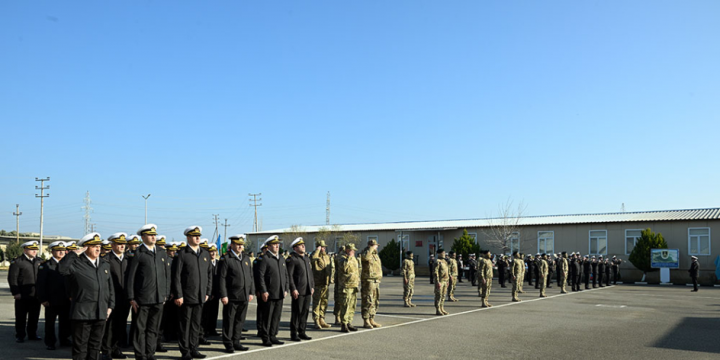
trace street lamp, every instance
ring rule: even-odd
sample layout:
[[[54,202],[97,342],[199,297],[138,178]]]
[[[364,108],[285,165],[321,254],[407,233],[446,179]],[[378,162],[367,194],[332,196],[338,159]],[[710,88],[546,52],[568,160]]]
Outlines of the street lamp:
[[[148,196],[142,196],[145,200],[145,224],[147,224],[147,199],[152,195],[150,194],[146,195]]]

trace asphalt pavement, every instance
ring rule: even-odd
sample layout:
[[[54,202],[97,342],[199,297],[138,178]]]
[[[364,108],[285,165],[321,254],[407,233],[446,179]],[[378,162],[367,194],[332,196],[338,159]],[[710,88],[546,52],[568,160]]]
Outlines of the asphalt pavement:
[[[357,332],[341,333],[335,325],[331,329],[307,331],[313,341],[289,342],[290,302],[286,300],[279,336],[286,344],[268,348],[261,346],[259,338],[255,337],[255,303],[250,304],[246,325],[248,338],[243,344],[250,347],[250,351],[226,354],[218,336],[209,338],[212,344],[199,349],[211,359],[279,358],[296,359],[426,359],[457,358],[526,359],[549,358],[555,359],[600,358],[627,359],[720,359],[720,288],[701,288],[700,292],[693,293],[685,286],[655,286],[621,285],[562,294],[557,286],[547,290],[548,298],[539,298],[538,290],[526,285],[519,303],[510,302],[510,287],[501,288],[495,279],[490,300],[493,308],[481,308],[477,291],[466,282],[459,284],[456,293],[459,302],[445,302],[449,316],[435,316],[433,289],[427,278],[417,278],[414,302],[417,308],[403,308],[401,277],[385,277],[382,282],[380,308],[375,320],[384,326],[376,329],[361,329]],[[61,347],[53,351],[46,350],[42,341],[15,344],[13,301],[8,288],[0,285],[0,345],[3,359],[70,359],[70,349]],[[178,359],[177,344],[166,344],[170,352],[156,355],[158,359]],[[354,325],[362,326],[359,300]],[[332,320],[332,293],[327,321]],[[124,349],[124,353],[132,359],[132,349]],[[41,313],[40,337],[44,327]]]

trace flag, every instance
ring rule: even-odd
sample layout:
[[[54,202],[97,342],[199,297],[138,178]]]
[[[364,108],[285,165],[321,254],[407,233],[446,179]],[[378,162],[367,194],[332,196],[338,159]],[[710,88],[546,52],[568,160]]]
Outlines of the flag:
[[[227,253],[228,249],[228,243],[226,242],[222,244],[222,250],[221,254],[223,254]]]
[[[715,261],[714,263],[716,266],[716,272],[715,272],[717,280],[718,279],[720,279],[720,256],[718,256]]]
[[[222,247],[221,239],[221,235],[218,235],[217,244],[216,242],[217,246],[216,246],[217,248],[220,256],[221,255],[223,254],[220,250]]]

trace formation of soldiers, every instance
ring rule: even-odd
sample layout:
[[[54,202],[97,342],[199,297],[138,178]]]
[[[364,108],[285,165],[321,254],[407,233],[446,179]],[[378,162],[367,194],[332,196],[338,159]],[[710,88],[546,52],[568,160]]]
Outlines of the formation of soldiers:
[[[290,294],[291,304],[290,337],[292,341],[312,340],[307,333],[307,318],[311,312],[315,330],[325,330],[333,327],[325,321],[330,287],[334,283],[334,323],[343,332],[357,331],[353,324],[358,294],[360,290],[363,327],[370,329],[382,327],[375,319],[379,306],[380,288],[383,272],[376,240],[370,240],[366,248],[357,255],[358,249],[351,243],[343,246],[337,254],[328,254],[325,241],[317,240],[313,253],[307,254],[302,237],[291,242],[292,253],[281,252],[279,236],[273,235],[266,240],[256,258],[245,252],[245,235],[230,236],[227,253],[219,257],[217,248],[201,238],[201,226],[190,226],[184,232],[187,241],[167,243],[154,224],[147,224],[139,229],[136,236],[116,232],[103,241],[98,233],[87,234],[77,244],[58,241],[49,245],[53,257],[43,262],[37,257],[38,245],[34,240],[23,244],[23,254],[11,263],[8,279],[15,301],[16,323],[16,341],[38,340],[37,327],[41,306],[45,308],[45,346],[52,351],[56,345],[71,346],[73,359],[125,359],[122,348],[132,346],[135,359],[154,360],[156,352],[168,352],[162,342],[177,341],[183,359],[203,359],[205,355],[199,352],[199,345],[209,345],[208,337],[220,336],[227,353],[249,350],[241,342],[249,303],[257,299],[256,323],[258,336],[264,346],[283,344],[277,337],[284,299]],[[554,272],[562,293],[566,293],[566,285],[569,281],[573,291],[580,291],[580,285],[608,286],[612,278],[617,283],[620,261],[565,253],[552,255],[538,254],[534,257],[514,252],[511,258],[503,255],[494,257],[487,251],[471,255],[464,264],[459,264],[455,253],[441,250],[431,260],[431,284],[435,285],[435,307],[437,315],[447,315],[444,305],[445,301],[458,301],[454,293],[464,268],[472,286],[477,286],[483,307],[492,307],[489,301],[495,267],[498,272],[500,286],[505,287],[506,278],[512,283],[512,301],[518,301],[525,281],[539,289],[540,297],[545,297],[545,289],[552,286]],[[407,251],[402,266],[404,307],[413,307],[415,276],[413,252]],[[222,306],[222,333],[216,332],[220,302]]]

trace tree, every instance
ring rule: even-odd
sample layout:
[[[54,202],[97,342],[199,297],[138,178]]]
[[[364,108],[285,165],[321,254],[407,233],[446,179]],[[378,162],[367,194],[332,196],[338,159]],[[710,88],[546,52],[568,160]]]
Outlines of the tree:
[[[378,254],[383,266],[392,271],[394,271],[400,268],[400,251],[401,251],[399,242],[398,242],[393,239],[380,250]]]
[[[339,241],[339,247],[344,246],[350,243],[354,244],[358,250],[363,250],[358,248],[360,243],[360,237],[358,234],[350,232],[347,232],[343,233]]]
[[[10,242],[7,246],[5,252],[5,259],[9,261],[11,261],[23,254],[23,250],[21,246],[21,245],[16,242]]]
[[[463,235],[459,238],[455,238],[452,245],[451,250],[459,255],[463,255],[463,259],[467,260],[469,258],[468,255],[472,253],[477,254],[481,251],[480,247],[468,233],[466,229],[463,229]]]
[[[653,233],[649,227],[641,232],[641,236],[637,241],[629,257],[629,261],[639,270],[643,271],[643,281],[647,272],[652,272],[659,270],[651,267],[651,249],[667,249],[668,247],[667,243],[661,233]]]
[[[300,225],[291,225],[291,227],[287,230],[282,233],[281,238],[282,243],[281,246],[284,249],[292,249],[290,245],[296,238],[301,237],[305,238],[308,235],[304,227]]]
[[[511,242],[513,238],[517,239],[516,250],[520,248],[520,221],[526,209],[526,205],[522,202],[519,203],[516,209],[513,206],[513,201],[509,199],[506,203],[498,206],[498,216],[493,218],[491,215],[488,220],[489,226],[483,230],[487,238],[485,242],[492,248],[500,249],[504,253],[509,253],[511,249]]]
[[[316,236],[317,240],[324,240],[329,249],[333,249],[332,248],[334,241],[339,235],[341,231],[341,227],[338,225],[333,225],[330,227],[323,227],[319,228]]]

